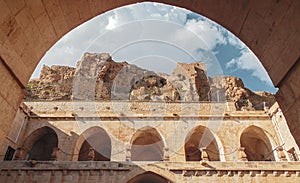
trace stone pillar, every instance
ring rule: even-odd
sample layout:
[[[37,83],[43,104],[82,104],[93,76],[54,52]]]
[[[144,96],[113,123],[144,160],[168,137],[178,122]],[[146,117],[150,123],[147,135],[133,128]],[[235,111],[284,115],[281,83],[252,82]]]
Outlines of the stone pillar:
[[[131,161],[131,148],[130,147],[126,147],[126,161]]]
[[[248,161],[247,156],[245,152],[245,148],[244,147],[240,147],[238,150],[238,160],[241,161]]]
[[[94,161],[95,157],[95,153],[93,148],[90,147],[89,150],[88,157],[88,161]]]
[[[59,150],[61,150],[57,147],[55,147],[54,146],[53,151],[51,155],[51,160],[53,161],[57,161],[59,156]]]
[[[279,156],[280,161],[287,161],[286,155],[285,154],[283,150],[283,147],[282,146],[278,146],[280,147],[276,147],[278,148],[276,149],[278,153],[278,158]]]
[[[22,147],[18,147],[15,154],[14,160],[25,160],[26,153],[24,148]]]
[[[169,153],[169,149],[170,148],[166,147],[164,149],[164,156],[163,161],[169,161],[170,159]]]
[[[206,148],[202,148],[200,149],[201,153],[201,157],[202,161],[209,161],[209,157],[207,153]]]

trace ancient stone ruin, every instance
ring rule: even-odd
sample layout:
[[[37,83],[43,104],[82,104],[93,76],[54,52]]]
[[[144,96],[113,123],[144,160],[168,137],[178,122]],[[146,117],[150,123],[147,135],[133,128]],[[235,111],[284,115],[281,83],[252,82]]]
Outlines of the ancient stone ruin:
[[[241,79],[231,76],[209,77],[204,64],[200,62],[190,64],[178,63],[172,74],[157,73],[123,62],[115,62],[108,53],[97,54],[85,53],[75,68],[63,66],[44,66],[39,79],[32,79],[27,86],[26,97],[12,123],[12,129],[8,135],[0,152],[6,161],[0,161],[0,182],[10,182],[14,179],[18,182],[25,180],[29,182],[89,182],[138,183],[151,181],[160,183],[175,182],[240,182],[266,182],[275,180],[282,182],[299,182],[299,148],[289,131],[284,117],[277,103],[274,104],[274,94],[263,92],[253,92],[246,88]]]
[[[212,78],[207,75],[205,64],[201,62],[187,64],[185,63],[178,63],[172,74],[156,73],[152,71],[146,70],[125,62],[114,62],[108,53],[85,53],[80,61],[78,61],[76,68],[65,66],[43,66],[39,79],[33,79],[27,84],[26,101],[47,100],[47,101],[70,100],[83,100],[96,101],[119,100],[156,101],[167,101],[188,102],[211,101],[218,102],[233,101],[238,110],[260,110],[267,106],[271,106],[276,102],[273,94],[266,92],[254,92],[246,88],[241,79],[233,76],[217,76]]]

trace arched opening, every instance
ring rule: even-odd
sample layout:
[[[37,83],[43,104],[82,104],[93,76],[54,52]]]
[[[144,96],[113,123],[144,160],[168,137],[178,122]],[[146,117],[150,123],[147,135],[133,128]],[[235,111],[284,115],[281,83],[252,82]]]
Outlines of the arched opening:
[[[27,139],[24,144],[24,146],[28,152],[28,159],[33,160],[46,161],[51,160],[51,155],[55,147],[58,147],[58,139],[57,135],[55,131],[49,127],[42,127],[33,132]]]
[[[299,97],[295,83],[298,77],[299,65],[298,32],[298,21],[294,17],[298,17],[299,1],[295,0],[291,1],[275,1],[268,3],[264,1],[255,2],[247,1],[221,1],[217,3],[213,1],[198,0],[184,1],[173,1],[169,0],[161,1],[155,1],[183,7],[204,15],[226,27],[238,36],[256,53],[267,70],[272,79],[274,84],[280,88],[278,95],[280,105],[283,109],[292,132],[298,144],[300,144],[298,112],[299,106],[299,100],[291,100]],[[1,68],[1,76],[6,82],[2,82],[1,99],[1,107],[5,115],[1,116],[1,122],[5,126],[10,124],[22,99],[22,85],[25,86],[39,60],[45,53],[49,47],[53,44],[67,32],[89,19],[114,8],[141,1],[125,0],[127,1],[117,1],[113,3],[96,1],[79,1],[70,5],[67,3],[55,3],[48,1],[43,3],[35,4],[20,2],[20,4],[11,4],[3,1],[1,17],[4,17],[2,22],[3,28],[1,31],[4,40],[0,54],[4,61],[3,61],[10,69]],[[1,130],[1,136],[5,140],[6,130]],[[7,92],[13,85],[14,89],[7,98]],[[33,39],[28,39],[26,35],[35,35]],[[261,15],[266,14],[273,15],[268,18]],[[12,34],[16,30],[20,31],[20,34]],[[8,74],[9,69],[13,73],[12,77]],[[261,7],[265,7],[265,11],[261,11]],[[20,16],[15,17],[17,11]],[[10,20],[15,22],[13,25]],[[31,16],[22,16],[25,14]],[[35,23],[36,20],[41,23]]]
[[[167,180],[167,179],[159,175],[152,172],[146,172],[144,173],[139,175],[133,178],[126,183],[171,183],[171,181]]]
[[[133,135],[132,139],[131,154],[131,160],[134,161],[162,161],[163,159],[164,153],[163,148],[164,150],[164,144],[162,138],[156,129],[147,127],[144,127],[144,128],[137,130],[137,132]]]
[[[271,144],[263,129],[260,128],[255,126],[250,126],[244,130],[240,138],[241,147],[245,147],[245,152],[247,156],[248,161],[273,161],[275,160]]]
[[[89,151],[91,147],[94,151],[94,161],[110,161],[111,157],[111,140],[109,136],[105,130],[99,127],[92,127],[84,132],[81,136],[85,139],[84,140],[80,148],[78,157],[78,161],[85,161],[89,160]]]
[[[185,147],[185,153],[186,161],[198,161],[202,160],[202,151],[206,152],[210,161],[220,161],[220,155],[218,146],[215,138],[211,131],[207,128],[203,126],[197,126],[188,134],[185,140],[185,144],[184,149]]]

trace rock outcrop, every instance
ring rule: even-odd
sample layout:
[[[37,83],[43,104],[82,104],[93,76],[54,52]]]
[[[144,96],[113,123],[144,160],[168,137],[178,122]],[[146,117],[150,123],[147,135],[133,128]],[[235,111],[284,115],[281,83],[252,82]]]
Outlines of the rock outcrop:
[[[39,79],[31,79],[27,85],[26,91],[25,93],[26,99],[33,100],[70,100],[71,98],[72,91],[73,85],[73,77],[75,72],[75,68],[70,67],[66,66],[53,66],[49,67],[44,65],[41,71]]]
[[[85,53],[80,61],[77,62],[77,67],[74,76],[74,81],[72,99],[77,100],[105,100],[110,99],[111,95],[111,90],[113,82],[117,75],[123,67],[128,64],[125,62],[118,63],[113,61],[110,55],[105,53],[101,54],[95,54]]]
[[[197,63],[189,63],[191,64],[183,63],[177,63],[177,67],[176,67],[171,75],[163,74],[158,74],[162,77],[167,78],[168,82],[175,86],[179,92],[181,101],[209,101],[209,94],[210,88],[209,79],[206,72],[206,68],[204,64],[200,62],[195,62]]]
[[[231,101],[235,102],[235,105],[237,109],[242,110],[262,110],[267,106],[272,106],[275,102],[275,98],[273,94],[266,92],[253,92],[245,87],[242,80],[239,78],[232,76],[216,76],[218,77],[210,78],[211,88],[210,93],[210,97],[212,101]]]
[[[236,108],[240,110],[260,110],[267,106],[271,106],[275,101],[274,95],[266,92],[253,92],[245,87],[241,79],[231,76],[219,76],[212,78],[207,77],[205,64],[198,62],[189,64],[185,63],[178,63],[172,74],[168,75],[163,73],[155,73],[124,62],[114,62],[109,54],[105,53],[85,53],[80,61],[77,62],[77,67],[75,68],[64,66],[44,66],[41,72],[39,79],[32,79],[28,84],[26,94],[26,100],[86,100],[90,101],[111,100],[132,100],[173,101],[189,102],[194,101],[213,101],[217,102],[230,101],[235,102]]]
[[[130,93],[130,100],[141,100],[162,101],[178,101],[180,100],[180,96],[178,91],[176,87],[174,86],[164,78],[156,75],[150,75],[148,76],[143,78],[135,82]]]

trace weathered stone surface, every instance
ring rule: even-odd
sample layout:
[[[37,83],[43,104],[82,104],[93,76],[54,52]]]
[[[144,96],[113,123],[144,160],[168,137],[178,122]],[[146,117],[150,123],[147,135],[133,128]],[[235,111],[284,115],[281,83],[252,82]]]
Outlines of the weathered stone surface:
[[[295,82],[298,81],[298,75],[290,69],[299,59],[299,41],[298,30],[299,20],[293,17],[298,17],[300,2],[296,0],[290,1],[275,1],[268,3],[265,1],[258,2],[254,1],[248,3],[244,1],[222,1],[224,2],[194,0],[190,1],[169,1],[161,1],[162,2],[187,8],[198,13],[203,14],[221,24],[235,34],[249,46],[261,61],[270,75],[275,85],[283,87],[291,82],[285,80],[286,73],[292,73]],[[31,26],[25,30],[16,24],[24,25],[26,18],[20,19],[15,23],[16,14],[23,15],[20,10],[27,10],[30,3],[19,1],[1,1],[1,29],[0,38],[1,45],[5,42],[20,40],[13,44],[7,44],[1,48],[1,55],[6,54],[7,63],[8,63],[21,81],[26,85],[27,81],[39,60],[49,47],[55,43],[62,36],[77,25],[87,20],[108,10],[138,1],[112,1],[99,2],[89,1],[89,6],[81,6],[81,3],[77,4],[72,3],[68,6],[57,1],[43,1],[43,5],[47,10],[46,12],[50,19],[52,27],[55,27],[55,36],[48,41],[45,41],[43,47],[35,46],[36,49],[28,49],[28,44],[23,44],[30,40],[30,45],[36,45],[36,39],[30,39],[34,35],[38,35],[41,30],[34,28],[36,24],[40,27],[49,27],[47,21],[42,21],[40,26],[38,22],[27,24]],[[224,171],[219,174],[225,178],[223,180],[218,177],[213,177],[213,181],[223,181],[266,182],[276,181],[285,182],[299,182],[299,171],[293,172],[288,171],[284,172],[278,169],[277,173],[273,172],[274,178],[271,173],[265,177],[256,172],[252,171],[244,173],[234,179],[225,175],[232,175]],[[299,99],[286,94],[282,97],[281,101],[288,100],[287,104],[281,104],[289,121],[290,125],[294,126],[298,126],[299,122]],[[43,175],[39,171],[37,176],[30,171],[24,172],[13,172],[3,170],[0,177],[0,182],[7,182],[37,181],[47,182],[43,179],[35,180]],[[89,172],[84,172],[83,177],[78,179],[79,175],[63,175],[61,170],[54,173],[49,171],[46,177],[49,177],[50,182],[56,182],[71,181],[69,177],[74,176],[72,182],[88,179],[85,177],[92,177]],[[21,95],[11,94],[12,97],[8,99],[2,95],[13,88],[9,85],[2,82],[1,93],[1,100],[6,100],[12,107],[18,107],[13,103],[17,100],[20,104],[20,100],[16,99]],[[196,176],[180,177],[178,182],[196,182],[203,181],[212,182],[211,177]],[[99,177],[100,182],[108,182],[103,178],[112,177],[110,172],[106,172],[103,176]],[[14,115],[7,109],[5,105],[0,105],[4,110],[2,114]],[[2,116],[1,119],[4,123],[11,123],[11,120]],[[40,6],[30,8],[31,13],[40,8]],[[80,12],[91,12],[91,14],[73,13],[77,10]],[[30,30],[34,30],[30,36],[25,36],[26,32],[30,32]],[[295,130],[295,136],[299,138],[299,130]],[[43,34],[43,40],[47,40],[48,34]],[[1,140],[5,139],[6,133],[1,134]],[[298,88],[292,88],[294,93],[299,91]],[[166,176],[163,171],[169,167],[160,170],[162,174]],[[115,182],[119,182],[124,179],[115,180],[109,180]],[[75,15],[82,18],[71,18]],[[274,164],[269,164],[269,167],[274,167]],[[3,22],[10,22],[7,26]],[[31,55],[38,55],[32,59]],[[44,16],[42,13],[35,16]],[[199,167],[198,161],[195,166]],[[283,167],[290,167],[290,165],[286,165]],[[151,171],[145,168],[144,171]],[[182,174],[177,172],[177,176]]]
[[[135,83],[132,88],[132,90],[130,94],[130,100],[142,100],[161,101],[179,101],[180,97],[179,93],[175,87],[169,82],[164,78],[159,76],[154,75],[150,75],[150,76],[143,78]]]
[[[111,93],[111,89],[114,80],[118,73],[123,67],[127,63],[119,63],[113,62],[111,56],[105,53],[101,54],[93,54],[85,53],[82,58],[77,64],[77,68],[74,76],[73,95],[73,99],[86,100],[98,100],[96,99],[105,100],[110,99]]]
[[[245,87],[242,80],[239,78],[232,76],[219,76],[211,79],[211,97],[212,101],[226,101],[226,100],[235,102],[235,105],[237,109],[246,110],[262,110],[266,107],[270,107],[271,106],[275,103],[275,99],[274,94],[267,92],[254,92],[246,88]]]
[[[13,182],[10,180],[15,180],[18,182],[41,182],[45,183],[60,182],[70,182],[75,183],[90,182],[135,183],[131,180],[141,180],[154,181],[158,183],[170,182],[175,183],[188,182],[188,183],[211,182],[221,183],[224,182],[299,182],[299,170],[298,172],[299,163],[295,162],[291,165],[291,163],[281,162],[274,166],[274,164],[267,162],[259,162],[247,163],[247,165],[243,162],[224,163],[220,162],[210,162],[208,167],[203,166],[198,162],[181,163],[167,162],[156,162],[155,166],[151,165],[146,165],[142,166],[138,163],[133,164],[126,162],[97,162],[93,161],[81,162],[40,162],[34,167],[24,167],[25,161],[20,161],[11,163],[7,162],[1,162],[0,164],[3,169],[0,178],[1,182]],[[172,170],[168,170],[171,166]],[[284,167],[289,167],[288,170]],[[64,167],[63,171],[61,167]]]
[[[176,67],[171,75],[162,74],[160,75],[166,78],[167,78],[169,82],[173,84],[177,89],[180,95],[181,101],[207,101],[209,100],[209,96],[208,96],[210,88],[210,86],[208,78],[206,71],[205,65],[200,62],[196,62],[198,63],[189,63],[191,64],[183,63],[178,63]]]
[[[155,111],[156,115],[163,117],[176,113],[183,120],[178,120],[175,116],[164,118],[151,117],[148,113],[144,115],[142,120],[138,114],[132,116],[131,111],[126,111],[126,106],[133,106],[137,110],[144,110],[149,103],[148,101],[117,101],[93,102],[98,111],[84,107],[81,112],[86,115],[78,121],[71,114],[74,109],[74,102],[68,101],[45,101],[43,102],[26,102],[25,104],[32,110],[25,129],[23,129],[18,142],[14,143],[10,139],[6,139],[5,147],[10,146],[14,148],[23,147],[28,151],[32,145],[46,134],[46,132],[53,131],[57,136],[58,144],[57,161],[4,161],[0,162],[2,182],[10,182],[11,178],[18,177],[22,182],[25,177],[27,181],[58,182],[65,182],[67,179],[74,182],[89,182],[93,179],[103,182],[125,182],[145,172],[152,172],[176,182],[217,182],[253,181],[260,182],[278,181],[289,182],[299,182],[299,169],[300,163],[291,158],[285,150],[287,161],[281,161],[279,152],[273,149],[283,144],[283,148],[287,150],[293,148],[297,154],[299,150],[296,143],[292,141],[288,144],[282,143],[290,138],[284,118],[279,122],[280,115],[278,107],[272,108],[267,114],[263,111],[239,111],[227,109],[223,120],[210,119],[208,106],[221,105],[223,103],[203,102],[193,102],[184,104],[189,106],[188,110],[181,108],[182,104],[178,102],[170,102],[166,103],[168,111]],[[79,155],[85,140],[90,142],[102,140],[94,134],[102,133],[104,130],[112,141],[106,140],[111,148],[110,161],[84,161],[79,161]],[[253,142],[260,140],[272,145],[272,149],[262,155],[260,150],[254,152],[260,156],[266,154],[275,157],[270,161],[249,159],[247,148],[242,148],[245,152],[242,156],[245,161],[241,161],[239,148],[244,135],[255,134]],[[144,145],[157,137],[160,141],[163,148],[158,147],[153,151],[164,153],[164,161],[135,161],[132,146],[134,139],[139,139],[140,145]],[[200,142],[204,144],[212,140],[214,145],[202,149],[202,160],[187,161],[186,143]],[[123,108],[124,116],[118,115],[115,110],[116,103]],[[154,102],[152,108],[159,109],[162,102]],[[204,129],[209,130],[200,137],[192,134],[204,133]],[[149,155],[145,150],[142,155],[149,159]],[[148,180],[157,180],[152,176],[147,176]],[[276,118],[273,124],[269,116]],[[219,157],[216,161],[212,161],[215,155]],[[1,155],[5,152],[7,148],[2,148]],[[91,145],[96,149],[103,146]],[[79,102],[79,108],[86,102]],[[97,114],[101,114],[100,118],[96,118]],[[281,135],[281,130],[286,133]],[[258,143],[251,146],[257,147]],[[210,131],[214,133],[212,137]]]
[[[172,74],[168,75],[163,73],[155,73],[124,62],[115,62],[108,53],[85,53],[82,58],[77,64],[77,69],[65,66],[44,66],[39,79],[32,79],[29,83],[27,89],[27,100],[34,100],[38,99],[45,100],[86,100],[90,101],[113,100],[136,100],[141,101],[145,100],[158,101],[179,101],[183,102],[200,101],[217,101],[222,102],[227,101],[231,101],[235,102],[236,108],[240,110],[262,110],[266,106],[271,106],[275,101],[273,94],[265,92],[253,92],[244,87],[242,80],[233,76],[221,76],[210,78],[207,75],[205,66],[202,62],[190,63],[178,63]]]
[[[54,100],[69,100],[71,96],[73,83],[73,76],[75,72],[75,69],[71,67],[65,66],[53,66],[49,67],[44,65],[40,74],[40,78],[38,79],[32,79],[27,85],[26,95],[29,100],[33,99]]]
[[[168,1],[155,1],[186,8],[197,13],[202,14],[219,23],[236,35],[248,45],[261,61],[269,74],[274,84],[280,89],[286,85],[289,85],[290,81],[285,81],[285,76],[288,72],[292,74],[295,82],[298,81],[298,74],[290,69],[299,59],[299,20],[293,17],[299,17],[299,11],[300,1],[296,0],[288,1],[274,1],[270,2],[262,1],[253,1],[249,2],[239,1],[208,1],[202,0],[180,1]],[[40,59],[51,46],[65,34],[77,26],[95,16],[115,8],[141,1],[128,0],[124,1],[88,1],[89,6],[84,5],[84,2],[80,3],[71,3],[70,6],[56,1],[44,1],[40,7],[40,1],[35,1],[31,3],[22,1],[11,1],[7,0],[0,2],[1,15],[0,48],[1,54],[17,77],[25,86],[27,82]],[[298,98],[289,101],[290,96],[286,94],[281,97],[280,105],[286,116],[290,126],[299,126],[299,110],[294,110],[299,108]],[[22,95],[11,94],[9,99],[3,97],[10,105],[15,107],[14,102],[21,102]],[[2,83],[1,94],[11,91],[12,87],[5,83]],[[42,27],[48,30],[55,29],[55,36],[48,39],[49,34],[44,33],[41,29]],[[39,12],[43,9],[42,5],[46,10],[46,14],[50,20],[50,25],[48,21],[39,21],[45,14],[35,12]],[[35,23],[28,23],[32,16],[21,17],[25,14],[29,16],[28,9],[34,18]],[[299,130],[296,130],[294,135],[299,139]],[[10,114],[10,110],[5,110],[4,113],[14,116],[16,114]],[[12,122],[1,116],[1,121],[5,121]],[[298,88],[293,89],[293,92],[299,92]],[[42,31],[42,39],[38,36]],[[36,35],[40,39],[33,39]],[[19,25],[25,25],[22,29]],[[41,47],[35,45],[40,45],[44,39]],[[281,103],[286,100],[290,102]]]

